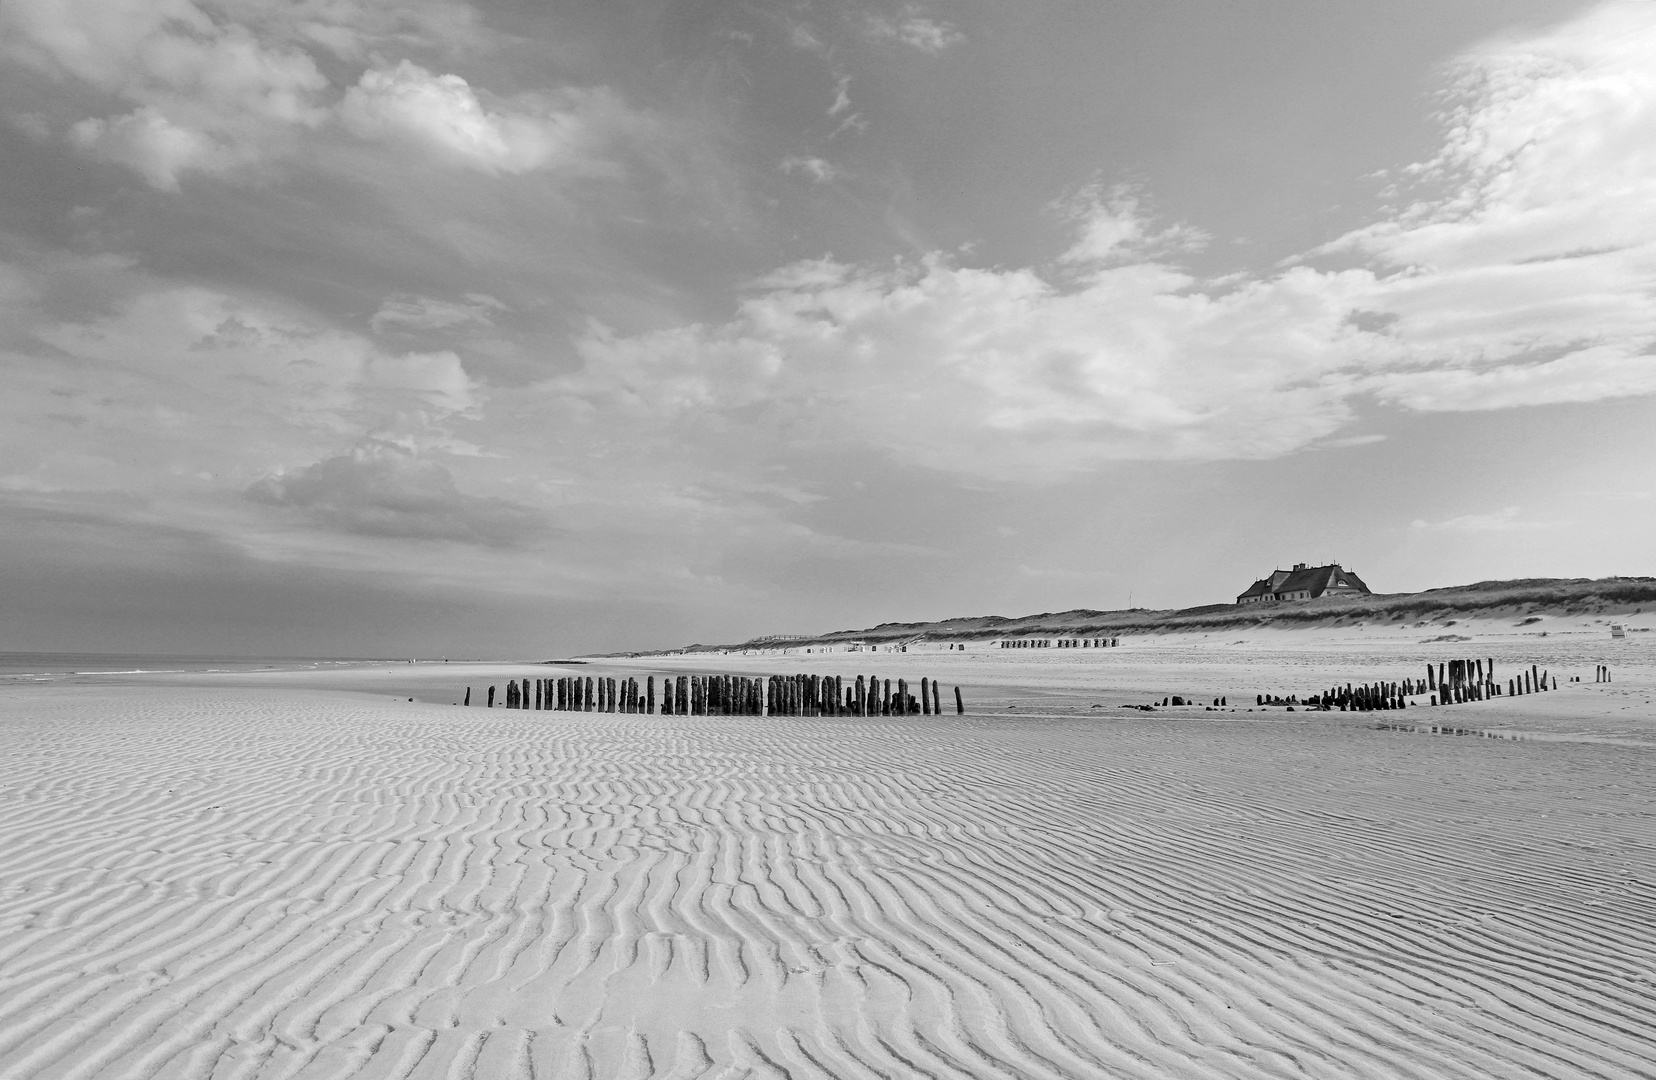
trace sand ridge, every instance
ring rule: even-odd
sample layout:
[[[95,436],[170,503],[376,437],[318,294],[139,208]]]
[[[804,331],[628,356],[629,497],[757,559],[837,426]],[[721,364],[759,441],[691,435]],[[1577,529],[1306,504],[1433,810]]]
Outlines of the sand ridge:
[[[1656,816],[1645,749],[1441,739],[1320,721],[1214,724],[1054,716],[828,720],[563,714],[453,708],[324,691],[162,686],[7,688],[0,696],[7,779],[0,791],[0,1055],[9,1077],[403,1077],[1348,1076],[1641,1076],[1656,1049]]]

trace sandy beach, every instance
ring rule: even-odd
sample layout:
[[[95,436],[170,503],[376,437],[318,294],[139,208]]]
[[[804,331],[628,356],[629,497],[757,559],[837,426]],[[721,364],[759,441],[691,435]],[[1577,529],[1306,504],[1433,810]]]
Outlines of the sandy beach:
[[[1136,641],[1115,649],[675,657],[585,665],[379,665],[339,670],[10,680],[0,686],[0,1077],[21,1078],[530,1077],[1649,1077],[1656,1054],[1656,676],[1645,634],[1612,643],[1601,632],[1431,643],[1404,634]],[[969,714],[899,718],[668,717],[456,708],[464,687],[577,671],[922,674],[964,687]],[[1562,679],[1559,692],[1448,708],[1360,714],[1119,708],[1175,693],[1240,701],[1364,678],[1403,678],[1440,653],[1546,665]],[[1614,665],[1614,684],[1591,683],[1595,662]]]

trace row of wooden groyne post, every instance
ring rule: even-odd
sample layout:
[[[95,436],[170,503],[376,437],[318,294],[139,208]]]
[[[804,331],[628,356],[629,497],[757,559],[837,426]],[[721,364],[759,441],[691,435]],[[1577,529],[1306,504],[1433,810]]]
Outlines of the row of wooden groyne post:
[[[1409,697],[1428,695],[1431,706],[1458,704],[1505,696],[1518,696],[1558,689],[1557,679],[1536,664],[1520,670],[1503,684],[1495,675],[1495,664],[1492,658],[1453,660],[1426,665],[1426,679],[1339,686],[1301,698],[1296,695],[1285,698],[1261,694],[1255,698],[1258,705],[1299,705],[1344,711],[1367,711],[1407,709]],[[1609,681],[1609,668],[1600,664],[1595,681]]]
[[[1486,659],[1450,661],[1436,665],[1427,664],[1429,690],[1433,693],[1432,704],[1457,704],[1503,696],[1518,696],[1557,689],[1557,680],[1537,665],[1532,665],[1526,670],[1521,668],[1516,675],[1507,679],[1505,688],[1495,674],[1495,664],[1492,657]]]
[[[940,681],[922,677],[916,695],[907,680],[801,674],[790,676],[774,675],[767,678],[712,674],[662,677],[659,715],[875,716],[943,714]],[[656,677],[648,675],[642,684],[637,678],[572,676],[508,681],[499,707],[532,710],[650,714],[658,713]],[[958,685],[952,689],[956,714],[964,714],[964,701]],[[496,686],[487,687],[486,707],[497,707]],[[464,702],[472,703],[469,686]]]
[[[1005,639],[998,642],[1001,649],[1045,648],[1094,648],[1119,647],[1119,637],[1109,638],[1079,638],[1033,639],[1027,638]]]

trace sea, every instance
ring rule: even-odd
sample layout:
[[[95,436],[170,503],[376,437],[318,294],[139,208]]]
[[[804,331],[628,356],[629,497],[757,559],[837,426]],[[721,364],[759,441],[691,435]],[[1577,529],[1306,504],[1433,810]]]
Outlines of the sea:
[[[0,679],[50,679],[73,675],[106,675],[205,672],[250,672],[268,670],[301,670],[356,666],[364,664],[409,663],[407,657],[394,660],[367,657],[351,658],[167,655],[116,653],[0,652]]]

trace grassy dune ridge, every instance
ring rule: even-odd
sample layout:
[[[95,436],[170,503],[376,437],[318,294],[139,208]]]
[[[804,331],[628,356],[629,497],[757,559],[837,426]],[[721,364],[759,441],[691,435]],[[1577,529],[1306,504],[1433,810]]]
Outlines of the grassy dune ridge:
[[[1082,609],[1017,617],[991,616],[953,618],[931,622],[885,623],[867,629],[843,630],[786,640],[760,639],[727,646],[693,645],[687,650],[789,648],[817,644],[974,641],[1011,636],[1094,636],[1267,628],[1288,629],[1349,626],[1358,623],[1438,622],[1471,617],[1494,618],[1545,615],[1565,616],[1637,610],[1640,606],[1656,606],[1656,577],[1613,577],[1605,578],[1537,578],[1483,582],[1410,593],[1381,594],[1359,597],[1328,597],[1312,601],[1242,606],[1228,603],[1169,610],[1133,609],[1109,611]]]

